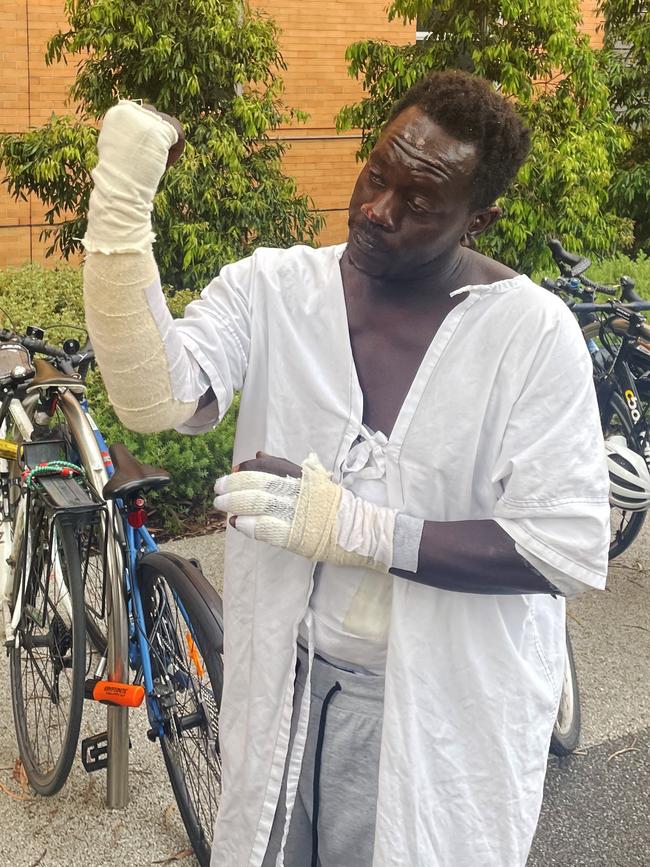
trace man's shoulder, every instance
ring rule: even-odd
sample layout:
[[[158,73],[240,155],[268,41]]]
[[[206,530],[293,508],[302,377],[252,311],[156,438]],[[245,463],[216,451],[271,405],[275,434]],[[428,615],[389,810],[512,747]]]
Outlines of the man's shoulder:
[[[507,331],[513,331],[523,340],[530,340],[535,333],[540,339],[545,334],[559,331],[573,341],[579,333],[579,327],[574,316],[563,300],[538,284],[525,274],[520,274],[499,262],[482,256],[481,268],[474,286],[482,300],[481,315],[485,323],[493,327],[496,321]]]
[[[472,259],[472,270],[474,277],[473,282],[487,285],[511,279],[520,276],[516,271],[502,263],[487,256],[477,251],[471,251]]]
[[[317,248],[298,244],[287,248],[259,246],[248,256],[226,264],[221,268],[218,276],[207,286],[205,291],[209,292],[225,283],[245,287],[248,294],[255,295],[259,293],[278,292],[284,295],[291,295],[293,287],[299,286],[303,295],[323,284],[329,284],[345,246],[341,245]]]
[[[543,311],[555,318],[573,318],[569,310],[561,299],[539,285],[526,275],[518,272],[503,263],[472,250],[475,259],[473,265],[474,285],[485,290],[485,294],[495,296],[504,295],[508,298],[499,299],[499,303],[512,305],[516,297],[519,307],[530,307],[531,311]]]

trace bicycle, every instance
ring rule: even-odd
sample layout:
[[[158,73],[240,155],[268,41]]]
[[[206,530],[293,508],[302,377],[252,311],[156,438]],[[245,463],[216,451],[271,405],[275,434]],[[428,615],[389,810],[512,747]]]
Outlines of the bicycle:
[[[601,304],[595,304],[596,293],[618,296],[618,290],[590,280],[583,274],[591,263],[588,259],[566,252],[559,241],[553,239],[548,243],[564,275],[554,280],[545,277],[541,282],[543,286],[563,298],[577,318],[590,351],[594,370],[594,379],[603,433],[606,439],[613,436],[623,437],[628,447],[642,456],[650,471],[650,435],[647,418],[650,394],[650,329],[641,313],[650,309],[650,302],[644,300],[634,290],[634,281],[625,276],[620,278],[620,298]],[[646,519],[647,510],[622,509],[612,504],[610,560],[616,558],[628,548],[637,537]]]
[[[650,337],[650,332],[640,311],[650,309],[650,303],[643,301],[634,291],[634,281],[624,276],[620,279],[621,300],[598,304],[594,300],[597,293],[616,296],[617,290],[590,280],[583,274],[591,264],[588,259],[566,252],[558,240],[551,239],[548,244],[563,275],[559,279],[542,279],[542,286],[559,295],[576,315],[592,358],[595,385],[604,437],[623,435],[629,447],[649,461],[648,432],[645,414],[639,412],[638,376],[634,368],[634,356],[638,349],[638,340]],[[568,628],[566,634],[566,662],[558,712],[551,740],[550,751],[557,756],[567,756],[578,747],[581,726],[580,697],[575,660]],[[610,560],[622,553],[636,538],[645,520],[646,511],[625,511],[612,505],[612,535],[609,554]]]
[[[80,467],[61,461],[60,442],[30,443],[27,436],[2,440],[1,481],[3,553],[8,555],[3,561],[3,609],[9,613],[6,631],[14,721],[21,759],[31,784],[39,794],[53,794],[62,786],[69,773],[78,740],[87,663],[81,569],[77,540],[80,525],[93,521],[102,504],[87,490]],[[28,352],[19,342],[0,344],[0,429],[6,433],[7,422],[19,424],[24,435],[30,433],[30,423],[16,397],[39,377]]]
[[[37,358],[33,367],[56,375],[31,377],[32,386],[10,404],[23,427],[18,439],[36,440],[32,445],[52,447],[48,439],[56,418],[57,448],[66,447],[66,455],[84,474],[89,497],[97,507],[94,520],[78,522],[74,543],[62,549],[61,562],[76,567],[66,583],[75,587],[77,621],[88,627],[88,644],[101,656],[92,676],[80,684],[75,680],[74,717],[67,739],[75,752],[79,731],[77,723],[84,698],[105,701],[112,712],[146,703],[151,741],[159,740],[165,764],[184,825],[200,863],[208,866],[221,782],[218,723],[222,684],[222,602],[195,563],[159,551],[145,524],[145,492],[168,484],[169,473],[141,464],[119,443],[108,448],[90,413],[79,378],[63,372]],[[31,352],[46,352],[50,361],[70,371],[92,358],[92,350],[72,354],[45,343],[33,333],[22,336],[0,331],[0,348],[10,340]],[[110,749],[107,731],[82,741],[82,763],[89,772],[107,767]],[[111,647],[112,628],[107,612],[124,615],[123,642],[126,660],[119,678],[104,680],[106,669],[120,672],[119,648]],[[56,784],[42,793],[56,791],[66,780],[72,759],[68,745],[65,762],[57,769]],[[17,610],[14,597],[10,623],[18,629],[8,636],[15,645],[24,617]],[[16,539],[25,535],[11,510],[6,510]],[[25,765],[30,784],[40,784],[31,767]],[[86,646],[77,629],[73,647]],[[117,590],[111,578],[117,572]]]

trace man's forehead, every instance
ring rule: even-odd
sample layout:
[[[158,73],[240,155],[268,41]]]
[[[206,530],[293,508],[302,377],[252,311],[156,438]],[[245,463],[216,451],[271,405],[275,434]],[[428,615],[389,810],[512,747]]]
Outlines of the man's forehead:
[[[411,106],[403,111],[385,127],[373,151],[380,153],[385,149],[395,149],[402,152],[408,157],[422,163],[423,167],[440,165],[452,167],[473,162],[477,155],[477,149],[474,143],[460,140],[443,129],[437,122],[416,106]]]

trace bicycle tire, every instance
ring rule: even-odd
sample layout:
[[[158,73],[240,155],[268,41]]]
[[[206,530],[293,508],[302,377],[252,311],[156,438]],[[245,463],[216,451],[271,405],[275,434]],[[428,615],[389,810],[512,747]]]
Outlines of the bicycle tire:
[[[646,519],[647,511],[627,511],[612,505],[611,510],[611,536],[609,552],[609,559],[613,560],[629,548],[638,536]],[[605,438],[612,435],[619,434],[624,435],[630,448],[638,452],[640,447],[634,434],[634,424],[625,400],[618,392],[613,392],[603,414],[603,431]]]
[[[19,568],[27,567],[22,615],[16,630],[16,639],[10,649],[10,677],[14,720],[20,757],[31,787],[40,795],[51,795],[61,789],[68,777],[77,748],[84,700],[84,683],[86,672],[86,653],[84,607],[78,549],[73,525],[57,517],[51,522],[35,498],[29,508],[29,525],[34,529],[23,537],[19,558]],[[50,560],[50,538],[56,542],[57,551]],[[40,685],[44,690],[39,710],[37,691]],[[59,723],[58,748],[54,740],[54,729]],[[60,587],[57,588],[56,569],[60,570]],[[42,625],[36,621],[39,611],[42,615]]]
[[[579,743],[581,724],[580,694],[573,650],[568,628],[566,634],[566,655],[565,668],[558,712],[553,731],[550,744],[550,752],[559,757],[566,756],[575,751]]]
[[[141,561],[138,572],[154,680],[158,693],[158,701],[164,703],[166,720],[159,738],[163,756],[178,808],[190,841],[201,867],[209,867],[213,831],[221,788],[218,718],[223,682],[221,600],[195,565],[179,557],[157,552],[145,556]]]

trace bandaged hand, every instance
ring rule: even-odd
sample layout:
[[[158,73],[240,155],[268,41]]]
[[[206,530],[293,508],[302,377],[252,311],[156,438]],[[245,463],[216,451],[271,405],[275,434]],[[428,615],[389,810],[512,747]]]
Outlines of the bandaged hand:
[[[98,163],[92,174],[94,188],[90,197],[87,232],[83,240],[85,249],[90,252],[113,253],[142,252],[147,250],[154,239],[150,218],[157,187],[170,159],[170,151],[182,149],[181,128],[177,121],[133,102],[122,100],[106,112],[98,138]]]
[[[332,480],[313,453],[301,466],[299,477],[249,469],[239,471],[219,479],[215,485],[215,508],[235,516],[234,527],[250,538],[283,548],[312,560],[344,565],[360,566],[387,573],[392,566],[416,572],[419,545],[423,522],[387,507],[376,505],[355,495]],[[269,466],[280,459],[266,458],[246,462],[246,466]]]

